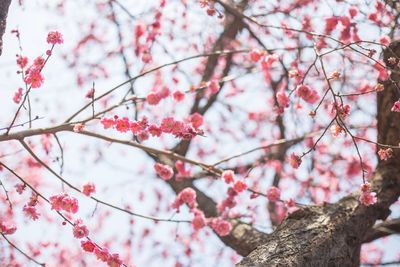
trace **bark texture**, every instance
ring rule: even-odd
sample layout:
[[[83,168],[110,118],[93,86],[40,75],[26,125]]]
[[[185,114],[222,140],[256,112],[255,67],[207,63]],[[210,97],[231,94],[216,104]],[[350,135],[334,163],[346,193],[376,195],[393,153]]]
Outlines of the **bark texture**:
[[[11,2],[11,0],[1,0],[0,3],[0,55],[2,54],[3,42],[3,36],[5,32],[6,26],[6,22],[9,6]]]
[[[372,227],[378,219],[385,220],[390,213],[390,207],[398,198],[400,194],[400,152],[395,149],[393,158],[387,161],[380,161],[373,176],[373,190],[377,192],[378,202],[374,205],[367,207],[359,204],[357,194],[348,196],[333,204],[328,204],[303,208],[290,215],[272,234],[268,236],[266,242],[258,247],[240,262],[237,266],[348,266],[352,267],[359,266],[360,249],[363,242],[370,237]],[[383,82],[385,89],[377,95],[378,142],[383,144],[398,145],[400,140],[400,113],[392,112],[390,110],[394,102],[400,98],[400,92],[398,86],[400,79],[399,68],[388,64],[387,58],[394,56],[400,58],[400,42],[393,42],[384,53],[385,64],[393,70],[389,79]]]

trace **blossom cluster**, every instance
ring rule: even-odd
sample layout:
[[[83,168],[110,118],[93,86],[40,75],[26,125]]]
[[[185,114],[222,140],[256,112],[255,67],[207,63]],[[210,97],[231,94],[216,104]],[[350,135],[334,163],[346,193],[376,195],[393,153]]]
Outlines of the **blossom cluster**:
[[[313,104],[318,101],[320,97],[318,93],[315,89],[313,89],[307,85],[301,84],[296,87],[296,95],[303,99],[305,101],[310,104]]]
[[[15,233],[16,229],[17,229],[15,225],[11,224],[8,224],[2,221],[0,223],[0,233],[4,234],[5,235],[9,235]]]
[[[201,210],[197,209],[196,195],[196,191],[189,187],[182,190],[177,196],[175,200],[172,205],[172,208],[179,210],[180,206],[184,204],[187,204],[194,216],[191,223],[194,230],[197,231],[208,225],[220,236],[225,236],[229,234],[232,229],[232,226],[230,222],[223,219],[219,217],[211,218],[206,218],[204,214]]]
[[[101,248],[96,245],[93,241],[89,240],[85,241],[81,241],[81,246],[83,250],[87,252],[94,253],[97,258],[98,259],[106,263],[107,263],[108,266],[113,267],[118,267],[122,266],[122,261],[120,258],[118,253],[110,253],[107,248]]]
[[[377,201],[376,193],[375,192],[371,192],[371,187],[373,186],[369,183],[367,182],[362,185],[361,186],[361,194],[359,198],[360,203],[366,206],[369,206],[375,204]]]
[[[167,117],[163,119],[160,125],[154,124],[150,124],[147,118],[145,117],[138,121],[129,120],[127,117],[119,118],[117,115],[112,118],[107,118],[105,117],[101,119],[101,123],[105,129],[113,128],[122,133],[128,132],[132,132],[140,141],[144,141],[148,139],[150,135],[154,137],[160,137],[163,133],[167,134],[171,134],[177,138],[188,140],[193,138],[198,135],[203,135],[204,133],[201,129],[197,128],[202,124],[202,118],[200,114],[194,114],[188,118],[188,122],[180,121],[175,119],[171,117]]]
[[[49,198],[52,209],[56,210],[57,211],[61,211],[63,210],[67,212],[75,213],[77,212],[79,208],[77,199],[68,195],[67,193],[59,193],[61,194],[54,195]]]
[[[36,209],[36,206],[38,202],[38,197],[36,193],[32,193],[32,194],[28,203],[24,205],[23,209],[24,215],[33,220],[37,220],[39,218],[40,214]]]

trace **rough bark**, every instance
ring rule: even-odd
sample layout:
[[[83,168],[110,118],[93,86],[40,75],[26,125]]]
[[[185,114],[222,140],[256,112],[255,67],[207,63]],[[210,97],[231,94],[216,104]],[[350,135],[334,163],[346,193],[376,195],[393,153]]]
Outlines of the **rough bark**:
[[[2,54],[3,42],[3,36],[5,32],[6,26],[6,21],[8,13],[9,6],[11,2],[11,0],[1,0],[0,3],[0,55]]]
[[[374,191],[378,192],[378,202],[374,205],[368,207],[359,204],[356,194],[348,196],[333,204],[328,204],[303,208],[293,213],[269,236],[264,244],[258,247],[240,262],[237,266],[358,266],[361,245],[377,219],[385,220],[390,213],[390,205],[396,201],[400,194],[400,153],[397,149],[390,160],[379,162],[372,181]],[[385,90],[379,93],[377,98],[378,142],[391,145],[398,145],[400,134],[400,113],[390,111],[393,104],[399,97],[399,91],[396,84],[400,81],[400,77],[397,66],[393,71],[389,80],[384,82]],[[386,64],[388,57],[394,56],[400,57],[400,42],[394,42],[384,54]]]

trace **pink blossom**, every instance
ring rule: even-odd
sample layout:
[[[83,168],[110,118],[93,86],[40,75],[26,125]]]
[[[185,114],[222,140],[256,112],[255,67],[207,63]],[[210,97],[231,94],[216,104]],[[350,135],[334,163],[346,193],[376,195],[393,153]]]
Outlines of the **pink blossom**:
[[[74,198],[65,193],[59,193],[61,194],[51,196],[49,199],[53,210],[59,211],[63,210],[69,212],[75,213],[79,210],[78,201]]]
[[[161,98],[159,94],[152,92],[148,94],[146,98],[148,104],[151,105],[156,105],[160,102]]]
[[[114,253],[110,255],[107,261],[108,266],[111,267],[120,267],[122,264],[122,262],[120,258],[119,259],[119,254],[115,253]]]
[[[277,62],[279,60],[279,56],[275,54],[271,54],[273,55],[269,55],[264,58],[261,63],[262,67],[264,70],[267,69],[271,68],[275,62]]]
[[[380,159],[385,161],[389,159],[393,156],[393,152],[392,148],[383,149],[381,148],[378,152],[379,157]]]
[[[267,196],[268,200],[272,202],[276,202],[276,201],[280,200],[280,196],[281,192],[280,189],[274,186],[271,186],[267,191]]]
[[[82,222],[81,220],[77,220],[74,225],[73,229],[73,233],[74,237],[80,239],[88,236],[89,234],[89,232],[86,226],[82,224]]]
[[[276,94],[278,105],[279,103],[279,106],[284,108],[289,107],[289,103],[290,101],[288,97],[284,91],[282,91],[284,90],[280,91]]]
[[[159,177],[160,177],[164,180],[169,180],[173,177],[174,173],[172,168],[170,166],[161,164],[162,163],[156,163],[154,166],[154,168]]]
[[[338,23],[338,18],[336,17],[330,17],[325,20],[325,33],[331,33],[336,27]]]
[[[221,175],[223,179],[224,179],[227,184],[234,182],[235,179],[235,175],[233,171],[231,170],[226,170],[221,174],[223,175]]]
[[[294,168],[296,169],[300,166],[302,161],[300,157],[293,153],[290,156],[289,161],[290,165]]]
[[[49,32],[47,38],[47,43],[55,45],[56,44],[61,44],[63,43],[63,39],[62,34],[57,31],[51,31],[53,32]]]
[[[386,45],[387,46],[389,45],[391,41],[389,36],[385,35],[384,35],[380,37],[380,40],[379,40],[382,45]]]
[[[13,101],[17,104],[19,104],[22,98],[23,93],[23,89],[22,88],[18,88],[17,92],[15,93],[13,97]]]
[[[266,55],[266,51],[262,51],[255,49],[250,52],[250,57],[251,61],[256,62],[258,62],[262,57]]]
[[[179,102],[183,100],[185,98],[185,94],[182,92],[178,90],[179,91],[175,91],[173,94],[173,97],[175,101]]]
[[[74,125],[73,130],[73,131],[78,133],[82,131],[83,131],[83,130],[85,127],[86,126],[82,123],[78,123]]]
[[[117,119],[115,122],[115,129],[120,132],[124,133],[130,130],[130,123],[128,118],[126,117],[121,118],[123,119]]]
[[[148,133],[149,131],[150,135],[160,137],[162,133],[162,131],[160,127],[159,127],[155,124],[151,124],[148,128]]]
[[[141,131],[137,134],[138,141],[139,140],[141,142],[145,141],[145,140],[149,139],[150,136],[148,131],[144,130],[143,130]]]
[[[94,98],[95,89],[94,88],[90,88],[87,92],[85,96],[85,97],[90,99]]]
[[[318,101],[320,97],[317,91],[313,89],[306,85],[298,85],[296,89],[296,94],[308,103],[313,104],[317,101]]]
[[[372,185],[368,182],[365,183],[360,186],[360,190],[363,192],[366,192],[371,191]]]
[[[188,204],[189,207],[193,208],[195,205],[196,198],[196,194],[195,190],[189,187],[184,189],[178,194],[178,198],[183,202],[187,204]]]
[[[18,64],[20,68],[23,69],[27,66],[28,62],[28,58],[26,57],[24,57],[20,55],[18,55],[17,58],[16,63],[17,61],[17,66]]]
[[[27,75],[24,80],[25,82],[33,88],[39,88],[42,84],[44,80],[44,79],[39,70],[35,69],[32,69]]]
[[[95,246],[94,253],[96,255],[97,259],[98,259],[104,262],[107,262],[111,255],[110,254],[108,250],[109,249],[103,248],[103,249],[96,247]]]
[[[104,129],[108,129],[113,127],[115,123],[114,119],[110,118],[103,117],[100,122],[103,125]]]
[[[352,19],[353,18],[356,16],[357,16],[358,12],[358,8],[354,6],[351,6],[349,9],[349,13]]]
[[[216,94],[219,90],[220,89],[220,85],[218,81],[219,80],[214,79],[210,81],[208,85],[208,89],[210,90],[212,94]]]
[[[190,114],[189,120],[192,124],[195,129],[199,128],[203,123],[203,116],[200,114],[196,112],[197,113],[195,113],[191,115]]]
[[[16,229],[17,229],[15,225],[9,224],[4,223],[6,222],[0,222],[0,232],[5,235],[7,235],[15,233]]]
[[[394,103],[394,104],[391,109],[392,112],[400,112],[400,99],[398,100]]]
[[[84,183],[82,191],[86,196],[90,196],[92,194],[96,192],[96,189],[94,184],[89,182],[85,184]]]
[[[214,218],[210,220],[209,224],[212,229],[220,236],[224,236],[228,235],[231,231],[232,230],[232,226],[231,223],[220,218]]]
[[[197,231],[206,226],[206,219],[203,212],[199,210],[196,209],[194,212],[195,215],[191,223],[194,230]]]
[[[22,194],[25,189],[26,189],[26,184],[22,183],[17,184],[15,185],[16,191],[20,194]]]
[[[375,192],[371,192],[367,191],[366,192],[362,192],[359,198],[360,203],[366,206],[369,206],[375,204],[377,201],[376,193]]]
[[[163,119],[161,123],[161,130],[166,133],[170,133],[172,132],[174,127],[175,121],[172,117],[167,117]]]
[[[93,252],[96,247],[96,245],[90,240],[86,240],[88,241],[81,241],[81,246],[84,251],[89,252]]]
[[[32,219],[33,220],[37,220],[39,218],[40,214],[39,211],[38,213],[35,206],[28,205],[24,205],[23,210],[24,213],[27,217]]]
[[[236,180],[233,187],[234,189],[237,193],[240,193],[247,189],[247,187],[246,183],[242,180],[237,180],[237,182]]]

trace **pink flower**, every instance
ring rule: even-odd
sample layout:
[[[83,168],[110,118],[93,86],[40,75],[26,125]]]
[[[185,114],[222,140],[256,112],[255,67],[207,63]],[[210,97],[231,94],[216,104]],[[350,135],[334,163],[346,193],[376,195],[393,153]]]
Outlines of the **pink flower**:
[[[90,99],[94,98],[95,89],[94,88],[90,88],[87,92],[85,96],[85,97]]]
[[[384,35],[380,37],[380,40],[379,40],[382,45],[386,45],[387,46],[389,45],[391,41],[390,42],[390,37],[386,35]]]
[[[74,225],[73,229],[73,233],[74,237],[80,239],[88,236],[89,234],[89,232],[86,226],[82,224],[82,222],[81,220],[77,220]]]
[[[232,226],[231,223],[220,218],[214,218],[210,220],[209,224],[212,229],[220,236],[224,236],[228,235],[231,231],[232,230]]]
[[[380,159],[385,161],[389,159],[393,156],[393,150],[390,148],[386,148],[388,149],[380,149],[378,152],[378,154]]]
[[[123,119],[117,119],[115,122],[115,129],[120,132],[124,133],[130,130],[130,123],[128,118],[126,117],[121,118]]]
[[[112,128],[113,127],[115,122],[114,119],[103,117],[100,122],[103,125],[104,129]]]
[[[331,33],[336,27],[338,23],[338,18],[336,17],[330,17],[325,20],[325,33]]]
[[[156,163],[154,166],[154,168],[159,177],[163,179],[164,180],[169,180],[173,177],[174,173],[172,168],[170,166],[161,164],[160,163]]]
[[[356,15],[357,17],[358,11],[357,7],[353,6],[349,8],[349,13],[352,19],[353,18],[354,18]]]
[[[16,229],[17,229],[15,225],[9,224],[3,223],[5,222],[0,222],[0,232],[5,235],[7,235],[15,233]]]
[[[21,184],[17,184],[15,185],[16,191],[20,194],[24,193],[23,192],[26,188],[26,184],[25,184],[19,183]]]
[[[185,94],[182,92],[178,90],[179,91],[175,91],[173,94],[173,97],[175,101],[179,102],[183,100],[185,98]]]
[[[237,193],[240,193],[247,189],[247,187],[246,183],[242,180],[237,180],[237,182],[236,180],[233,187],[234,189]]]
[[[49,32],[47,38],[47,43],[55,45],[56,44],[62,44],[63,42],[62,34],[57,31],[51,31],[53,32]]]
[[[318,100],[320,97],[317,91],[313,89],[306,85],[298,85],[296,89],[296,94],[308,103],[313,104],[318,101]]]
[[[18,57],[17,55],[17,59],[16,61],[20,68],[23,69],[27,66],[28,62],[28,58],[26,57],[24,57],[20,55]]]
[[[38,213],[35,206],[28,205],[24,205],[23,210],[24,213],[27,217],[32,219],[33,220],[37,220],[39,218],[40,214],[41,213]]]
[[[21,100],[22,96],[23,89],[22,88],[18,88],[17,92],[15,93],[13,97],[13,101],[17,104],[19,104]]]
[[[44,80],[44,79],[39,70],[37,69],[31,69],[25,78],[24,81],[33,88],[39,88],[42,84]]]
[[[203,212],[199,210],[196,209],[194,212],[195,215],[191,223],[194,230],[197,231],[206,226],[206,219]]]
[[[178,198],[184,203],[188,204],[188,206],[192,208],[195,206],[196,198],[196,194],[195,190],[189,187],[184,189],[178,194]]]
[[[219,80],[214,79],[210,81],[208,87],[208,88],[211,92],[212,94],[216,94],[219,90],[220,89],[220,85],[218,81]]]
[[[161,123],[161,127],[160,125],[162,131],[166,133],[170,133],[172,132],[174,127],[175,121],[172,117],[167,117],[163,119]]]
[[[122,263],[121,259],[119,259],[119,254],[115,253],[110,255],[107,261],[108,266],[113,267],[119,267],[123,264]]]
[[[272,202],[276,202],[276,201],[280,200],[280,196],[281,192],[280,189],[274,186],[271,186],[267,191],[267,196],[268,200]]]
[[[391,109],[392,112],[400,112],[400,99],[398,100],[394,103],[394,104]]]
[[[89,252],[93,252],[96,247],[96,245],[90,240],[86,240],[88,241],[81,241],[81,246],[84,251]]]
[[[300,166],[302,161],[300,157],[293,153],[290,156],[289,161],[290,165],[294,168],[296,169]]]
[[[95,185],[92,183],[89,182],[84,185],[83,186],[82,192],[87,196],[89,196],[94,193],[96,192]]]
[[[98,259],[104,262],[107,262],[111,255],[110,254],[106,248],[102,249],[97,247],[95,247],[94,252],[97,258]]]
[[[250,57],[251,61],[256,62],[258,62],[262,57],[266,55],[266,51],[262,51],[255,49],[250,52]]]
[[[227,184],[232,183],[230,182],[234,182],[235,178],[235,176],[234,172],[231,170],[226,170],[221,174],[223,175],[221,175],[223,179],[224,179]]]
[[[284,108],[289,107],[289,101],[290,103],[289,99],[284,91],[282,90],[283,91],[279,91],[276,96],[277,97],[277,101],[279,105],[279,106]]]
[[[197,113],[192,114],[189,118],[189,120],[195,129],[199,128],[203,123],[203,116],[200,114],[196,112]]]
[[[143,130],[141,131],[137,134],[138,141],[139,140],[141,142],[145,141],[145,140],[149,139],[150,136],[148,131],[144,130]]]
[[[152,92],[148,94],[146,98],[148,104],[151,105],[156,105],[160,102],[161,98],[157,93]]]
[[[78,201],[74,198],[65,193],[60,193],[60,194],[52,196],[49,199],[53,210],[59,211],[63,210],[69,212],[75,213],[79,210]]]
[[[148,132],[153,136],[155,136],[160,137],[162,133],[162,131],[160,127],[159,127],[155,124],[151,124],[148,128]]]
[[[372,186],[369,182],[367,182],[365,183],[360,186],[360,190],[363,192],[367,192],[371,190]]]
[[[274,54],[270,55],[269,55],[264,58],[261,63],[262,67],[264,70],[272,67],[274,63],[278,61],[279,57],[278,55]]]
[[[375,204],[377,201],[376,193],[375,192],[371,192],[367,191],[366,192],[362,192],[359,198],[360,203],[366,206],[369,206]]]
[[[82,123],[78,123],[74,125],[73,130],[73,131],[78,133],[82,131],[85,127],[86,126]]]

